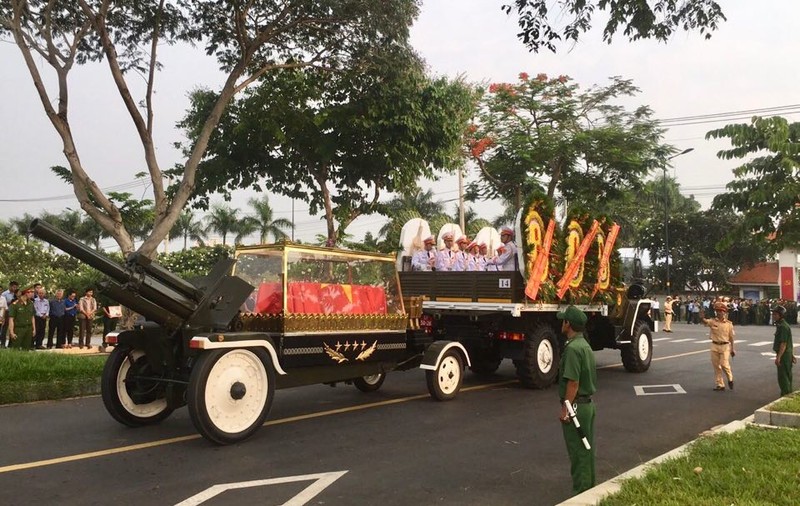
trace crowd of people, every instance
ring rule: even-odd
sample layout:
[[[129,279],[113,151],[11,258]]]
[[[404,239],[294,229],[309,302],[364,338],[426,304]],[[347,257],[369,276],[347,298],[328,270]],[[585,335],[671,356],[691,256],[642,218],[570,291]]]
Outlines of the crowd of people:
[[[517,269],[517,247],[514,242],[514,231],[508,227],[503,227],[500,231],[502,246],[497,249],[497,255],[489,257],[488,246],[484,243],[479,243],[471,240],[466,236],[461,236],[456,240],[452,233],[445,233],[442,237],[445,246],[437,251],[433,249],[437,240],[432,236],[423,240],[423,248],[412,255],[411,264],[412,270],[419,271],[511,271]]]
[[[116,329],[118,316],[111,304],[100,305],[95,297],[93,287],[87,287],[80,298],[76,289],[56,289],[49,298],[44,287],[38,283],[22,289],[17,281],[10,281],[8,289],[0,289],[0,346],[24,350],[40,350],[58,348],[73,348],[77,326],[77,348],[86,349],[91,348],[91,338],[96,317],[102,316],[103,326],[103,336]]]
[[[771,308],[778,305],[785,307],[791,306],[793,302],[780,299],[765,299],[756,301],[737,297],[697,297],[674,295],[665,298],[662,311],[661,305],[654,305],[653,319],[666,321],[667,314],[671,310],[672,322],[683,322],[687,324],[703,324],[703,319],[714,318],[714,304],[718,302],[724,303],[727,309],[728,319],[735,325],[774,325]]]

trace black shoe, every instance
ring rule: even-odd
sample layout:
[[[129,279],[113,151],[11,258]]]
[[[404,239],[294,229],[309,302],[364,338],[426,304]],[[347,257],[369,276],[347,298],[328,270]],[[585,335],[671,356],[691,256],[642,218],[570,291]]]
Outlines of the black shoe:
[[[734,381],[732,380],[728,380],[728,388],[731,390],[733,390],[734,386]]]
[[[724,391],[725,389],[725,387],[723,386],[715,386],[713,390],[716,391]]]
[[[43,346],[40,345],[35,347],[37,348],[35,349],[39,350],[43,350],[47,349]]]

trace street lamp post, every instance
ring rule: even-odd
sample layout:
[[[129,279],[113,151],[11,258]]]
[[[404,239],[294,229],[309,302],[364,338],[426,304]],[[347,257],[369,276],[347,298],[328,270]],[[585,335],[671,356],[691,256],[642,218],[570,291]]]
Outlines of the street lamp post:
[[[670,258],[669,235],[669,209],[668,188],[666,176],[666,163],[662,168],[663,172],[664,190],[664,214],[665,236],[665,241],[666,261],[665,266],[666,270],[665,283],[667,295],[670,293]],[[694,148],[688,148],[668,158],[667,162],[677,157],[688,153],[694,150]]]

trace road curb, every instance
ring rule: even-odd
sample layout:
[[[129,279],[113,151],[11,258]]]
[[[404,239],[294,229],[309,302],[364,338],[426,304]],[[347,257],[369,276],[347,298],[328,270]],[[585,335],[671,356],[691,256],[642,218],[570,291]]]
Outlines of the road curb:
[[[597,486],[556,505],[559,506],[595,506],[604,498],[619,491],[624,480],[641,477],[647,472],[649,468],[666,460],[677,458],[684,454],[688,447],[696,441],[696,439],[661,455]],[[731,422],[725,425],[716,427],[702,434],[701,437],[709,433],[725,432],[729,433],[745,428],[748,424],[753,422],[754,414],[744,419]]]

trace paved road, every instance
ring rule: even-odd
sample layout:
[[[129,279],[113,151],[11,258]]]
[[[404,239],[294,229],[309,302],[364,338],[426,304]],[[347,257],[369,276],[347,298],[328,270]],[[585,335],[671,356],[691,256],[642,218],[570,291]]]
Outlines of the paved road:
[[[278,392],[266,427],[245,443],[226,447],[215,447],[197,436],[184,408],[158,426],[130,430],[109,419],[98,397],[0,408],[0,504],[127,505],[174,505],[203,493],[187,504],[235,505],[321,504],[330,505],[549,505],[570,497],[568,461],[561,437],[556,390],[531,391],[517,387],[510,364],[504,364],[492,383],[480,382],[468,374],[463,393],[453,402],[437,403],[428,398],[421,370],[392,374],[378,393],[364,394],[351,387],[312,386]],[[712,427],[748,416],[778,396],[774,366],[769,357],[772,329],[768,327],[736,327],[740,341],[734,361],[735,391],[712,392],[713,379],[703,327],[679,324],[673,334],[655,334],[655,358],[650,371],[643,374],[628,374],[619,365],[619,353],[611,350],[597,352],[599,377],[597,437],[599,481],[605,480],[688,441]],[[252,486],[218,493],[206,489],[215,485],[253,481]]]

